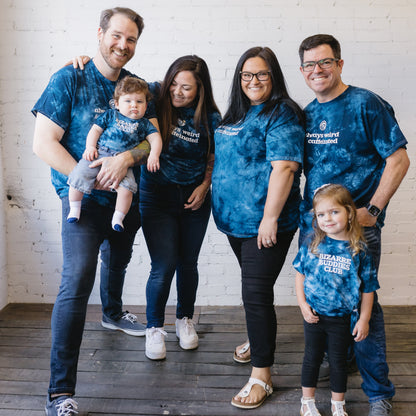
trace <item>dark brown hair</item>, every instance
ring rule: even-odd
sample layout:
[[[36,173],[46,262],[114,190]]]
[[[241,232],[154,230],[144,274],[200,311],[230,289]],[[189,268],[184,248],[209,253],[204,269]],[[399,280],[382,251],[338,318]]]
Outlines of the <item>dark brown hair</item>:
[[[337,39],[335,39],[332,35],[324,34],[317,34],[304,39],[299,48],[299,56],[302,65],[303,63],[304,52],[322,45],[326,44],[330,46],[332,50],[335,59],[341,59],[341,48],[340,44]]]
[[[177,74],[183,71],[190,71],[196,80],[198,89],[194,104],[195,108],[194,121],[194,127],[199,133],[201,124],[206,131],[209,141],[211,140],[209,130],[208,114],[211,112],[219,112],[213,96],[212,87],[209,71],[206,62],[201,58],[195,55],[189,55],[178,58],[174,61],[169,68],[161,85],[160,96],[158,102],[158,118],[161,134],[164,144],[168,143],[171,134],[173,129],[177,124],[177,112],[171,101],[170,88]]]

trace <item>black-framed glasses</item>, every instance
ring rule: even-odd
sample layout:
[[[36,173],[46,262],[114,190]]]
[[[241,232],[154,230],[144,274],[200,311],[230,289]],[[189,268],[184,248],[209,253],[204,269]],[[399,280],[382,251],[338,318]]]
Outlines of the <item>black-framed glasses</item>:
[[[340,59],[330,58],[326,58],[318,61],[309,61],[305,62],[300,66],[302,67],[304,72],[312,72],[315,68],[317,64],[321,69],[328,69],[332,67],[334,62],[338,62],[339,60]]]
[[[240,71],[240,76],[242,81],[248,82],[252,80],[255,75],[258,81],[266,81],[269,79],[270,75],[270,71],[261,71],[257,73],[253,73],[245,71]]]

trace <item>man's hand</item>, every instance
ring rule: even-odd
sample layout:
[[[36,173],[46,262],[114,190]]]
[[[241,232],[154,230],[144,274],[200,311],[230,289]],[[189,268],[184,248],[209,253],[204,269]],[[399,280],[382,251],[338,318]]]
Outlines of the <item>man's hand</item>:
[[[363,208],[357,209],[357,219],[359,223],[362,227],[373,227],[376,223],[377,221],[377,217],[372,216],[365,207],[361,207]]]
[[[133,164],[130,156],[128,151],[120,154],[113,157],[107,157],[101,158],[91,163],[90,167],[102,166],[97,176],[96,181],[95,188],[99,190],[108,190],[117,189],[118,186],[121,180],[126,176],[127,170]]]

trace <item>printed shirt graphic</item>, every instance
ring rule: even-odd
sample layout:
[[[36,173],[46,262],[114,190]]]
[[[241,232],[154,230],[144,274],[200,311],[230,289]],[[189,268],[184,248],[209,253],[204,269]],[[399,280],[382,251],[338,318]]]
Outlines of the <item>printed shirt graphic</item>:
[[[80,160],[85,148],[87,135],[96,118],[110,108],[114,108],[113,95],[116,83],[105,78],[97,69],[91,59],[86,65],[84,70],[75,69],[71,66],[64,67],[52,76],[46,88],[32,110],[35,115],[39,112],[44,115],[65,130],[64,134],[60,143],[66,148],[76,161]],[[51,168],[51,179],[58,195],[63,197],[68,195],[67,177]],[[115,201],[115,193],[102,191],[93,191],[91,195],[86,196],[94,199],[102,205],[113,206]],[[155,117],[154,105],[149,103],[146,114],[147,119]],[[122,68],[119,79],[131,74]]]
[[[273,116],[259,115],[265,104],[253,106],[248,111],[244,120],[238,124],[221,126],[215,131],[215,161],[212,182],[212,199],[214,219],[219,230],[234,237],[252,237],[257,235],[259,225],[262,219],[267,195],[270,174],[272,170],[271,161],[287,160],[302,163],[303,154],[304,130],[299,123],[295,114],[286,104],[282,103]],[[300,167],[295,176],[291,191],[287,201],[278,220],[278,232],[296,230],[298,223],[298,215],[300,199],[299,181],[300,173]]]
[[[293,263],[295,269],[305,276],[304,285],[304,290],[307,302],[310,306],[320,314],[327,316],[344,316],[350,314],[358,305],[360,298],[360,292],[367,293],[375,291],[379,288],[376,271],[371,255],[363,251],[353,257],[347,241],[336,240],[326,237],[318,247],[318,256],[310,252],[307,245],[302,245]]]
[[[116,152],[123,152],[133,148],[145,139],[149,135],[158,131],[147,118],[142,118],[137,120],[124,116],[115,109],[110,109],[93,122],[104,130],[99,139],[98,144],[99,146],[106,147]]]
[[[326,183],[335,183],[344,185],[350,192],[358,208],[365,206],[370,200],[377,187],[385,165],[385,159],[400,148],[405,146],[407,142],[396,121],[392,107],[385,101],[375,94],[365,89],[349,86],[345,92],[335,99],[326,103],[319,103],[316,99],[305,108],[307,123],[306,131],[304,171],[306,178],[306,182],[302,207],[303,219],[310,223],[311,218],[308,212],[311,208],[314,190]],[[379,226],[383,225],[384,215],[380,215],[378,220]]]
[[[161,184],[166,184],[173,183],[183,185],[188,185],[202,182],[204,178],[206,168],[208,152],[214,153],[214,133],[215,129],[219,124],[221,117],[218,112],[212,112],[208,114],[209,132],[210,141],[204,126],[201,125],[199,131],[196,130],[193,119],[195,112],[195,108],[177,108],[178,122],[173,131],[169,140],[169,144],[163,148],[160,158],[160,170],[154,173],[148,172],[145,166],[142,169],[142,175],[146,176],[146,181],[155,182]],[[151,83],[150,88],[153,95],[157,97],[160,86],[160,83]]]

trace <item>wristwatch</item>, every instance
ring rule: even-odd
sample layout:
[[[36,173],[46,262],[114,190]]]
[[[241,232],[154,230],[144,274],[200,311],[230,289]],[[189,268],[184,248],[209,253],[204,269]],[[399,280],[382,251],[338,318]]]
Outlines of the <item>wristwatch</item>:
[[[376,217],[380,214],[381,210],[376,206],[369,203],[366,206],[366,208],[371,216]]]

